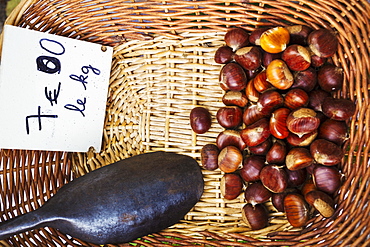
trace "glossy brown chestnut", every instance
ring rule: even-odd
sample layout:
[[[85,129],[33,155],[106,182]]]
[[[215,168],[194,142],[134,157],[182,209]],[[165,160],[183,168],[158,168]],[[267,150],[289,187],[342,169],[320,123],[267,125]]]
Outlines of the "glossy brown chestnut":
[[[249,34],[245,29],[239,28],[235,28],[228,30],[224,37],[224,42],[225,40],[226,45],[230,47],[235,51],[240,48],[245,46],[249,45]]]
[[[266,207],[262,204],[253,205],[249,204],[245,204],[242,209],[242,218],[245,223],[253,230],[258,230],[264,228],[268,226],[268,211]]]
[[[287,188],[284,192],[280,193],[273,193],[272,198],[271,196],[271,201],[273,205],[278,212],[285,212],[284,207],[284,199],[287,194],[292,193],[300,193],[298,192],[300,191],[295,188]]]
[[[220,132],[216,139],[216,143],[217,147],[221,150],[227,146],[234,146],[238,148],[240,150],[244,150],[246,147],[246,145],[242,139],[240,135],[240,132],[236,130],[225,130],[221,132]]]
[[[260,38],[263,32],[264,32],[269,29],[271,28],[269,27],[261,27],[256,29],[251,32],[249,38],[249,42],[254,45],[260,46]]]
[[[214,61],[219,64],[225,64],[232,61],[233,59],[234,53],[232,49],[228,46],[222,46],[217,49],[214,56]]]
[[[337,167],[333,166],[327,167],[329,166],[322,166],[318,165],[314,168],[312,176],[314,183],[318,190],[320,190],[329,194],[333,194],[334,193],[340,188],[342,181],[342,176]]]
[[[333,119],[334,120],[343,121],[347,120],[352,117],[355,113],[356,109],[356,106],[354,102],[348,99],[342,99],[344,98],[336,99],[338,98],[327,97],[323,102],[322,108],[322,112],[329,118]]]
[[[333,32],[329,30],[325,29],[319,29],[313,31],[309,34],[308,39],[307,39],[309,47],[314,54],[320,57],[322,57],[327,58],[332,56],[337,52],[338,48],[338,42],[337,38]]]
[[[306,91],[307,92],[309,92],[313,90],[317,84],[317,73],[315,69],[311,67],[310,67],[307,69],[302,71],[298,71],[294,73],[294,81],[292,86],[290,87],[293,88],[300,88]]]
[[[297,44],[302,46],[306,46],[307,44],[308,35],[313,31],[313,29],[307,26],[303,25],[290,25],[292,26],[287,26],[286,28],[290,34],[290,44]]]
[[[348,128],[347,124],[343,121],[337,121],[332,119],[328,119],[321,123],[321,124],[318,130],[318,135],[317,137],[321,139],[325,139],[334,143],[340,146],[341,145],[348,139]]]
[[[209,143],[205,145],[204,145],[201,150],[201,163],[203,168],[207,170],[216,170],[218,167],[218,162],[219,148],[214,144]]]
[[[190,113],[190,124],[193,131],[198,134],[202,134],[206,132],[210,129],[212,122],[211,114],[209,112],[206,108],[202,107],[196,107],[192,109]]]
[[[271,115],[269,123],[269,128],[271,133],[275,138],[282,139],[286,138],[289,134],[289,131],[287,127],[287,119],[291,111],[287,108],[283,107],[275,110]]]
[[[337,91],[342,88],[344,77],[343,69],[332,64],[326,64],[320,68],[317,73],[317,76],[318,84],[322,90],[332,93],[331,92]]]
[[[344,156],[344,152],[342,151],[341,147],[334,143],[324,139],[316,139],[310,146],[310,153],[317,163],[327,166],[331,166],[339,164]]]
[[[246,202],[253,205],[260,204],[266,202],[271,198],[272,194],[273,193],[264,187],[264,186],[259,180],[258,182],[252,183],[247,186],[244,192],[244,197]]]
[[[311,66],[315,68],[318,68],[322,66],[327,62],[328,58],[326,58],[320,57],[316,55],[312,52],[311,53]]]
[[[239,64],[232,62],[230,62],[223,66],[220,72],[219,79],[221,88],[226,91],[230,90],[235,91],[239,91],[244,90],[247,84],[247,77],[244,70],[243,69]]]
[[[292,110],[298,109],[298,108],[307,106],[309,101],[309,97],[307,93],[302,89],[298,88],[295,88],[291,89],[285,94],[284,101],[285,106]]]
[[[286,214],[287,219],[290,224],[294,227],[303,227],[307,222],[309,218],[309,211],[308,206],[305,201],[303,197],[299,194],[295,193],[291,193],[291,194],[286,195],[284,199],[284,207]]]
[[[243,112],[241,108],[237,106],[227,106],[219,108],[216,114],[216,118],[219,124],[223,127],[227,129],[232,129],[236,128],[242,124],[242,120]]]
[[[317,113],[313,110],[309,108],[300,108],[295,110],[294,110],[288,115],[287,120],[287,127],[289,131],[301,137],[302,136],[311,132],[315,131],[319,127],[320,123],[320,119],[317,117]]]
[[[220,170],[226,173],[230,173],[234,172],[242,165],[242,161],[243,159],[241,151],[237,148],[233,146],[228,146],[221,150],[219,154],[218,159],[218,166]]]
[[[327,218],[332,216],[333,215],[335,211],[334,206],[335,205],[334,201],[331,196],[330,196],[324,192],[318,190],[314,190],[309,192],[308,192],[305,197],[306,202],[315,208],[322,216]]]
[[[250,125],[263,118],[268,116],[267,114],[263,114],[262,112],[258,110],[258,106],[255,104],[253,104],[249,106],[244,110],[243,117],[243,121],[245,125]]]
[[[305,197],[309,192],[317,190],[317,189],[313,181],[312,177],[310,177],[310,178],[306,180],[304,184],[302,185],[301,190],[300,189],[302,195]]]
[[[246,97],[245,92],[241,91],[227,91],[223,96],[222,101],[225,105],[230,106],[234,105],[237,106],[242,107],[242,108],[247,106],[248,100],[247,95]]]
[[[264,166],[265,160],[264,156],[252,155],[244,158],[242,167],[240,170],[240,175],[244,181],[249,182],[255,182],[259,180],[260,180],[260,172]]]
[[[331,95],[330,93],[320,89],[317,89],[310,92],[309,93],[309,98],[308,107],[316,111],[322,111],[322,106],[324,101],[327,97],[331,97]]]
[[[262,112],[262,114],[267,115],[271,114],[275,109],[280,107],[283,106],[284,102],[284,98],[283,97],[278,91],[274,90],[270,90],[263,92],[260,96],[257,102],[257,106],[258,110]]]
[[[305,70],[309,68],[311,63],[311,55],[309,51],[304,47],[300,45],[294,44],[287,47],[282,54],[282,60],[286,63],[290,70],[297,71],[301,71]]]
[[[316,138],[318,134],[318,132],[319,131],[315,130],[311,132],[302,136],[299,136],[295,134],[291,133],[286,137],[286,141],[291,145],[293,146],[304,147],[309,146]]]
[[[298,187],[304,184],[305,181],[307,180],[308,176],[306,169],[291,170],[287,169],[286,170],[288,177],[288,186],[291,187]]]
[[[267,80],[266,74],[266,70],[264,70],[257,74],[253,80],[254,86],[257,91],[261,93],[265,92],[266,90],[273,89],[273,87]]]
[[[250,147],[256,146],[260,144],[266,140],[270,136],[269,123],[268,119],[266,118],[262,118],[254,123],[245,127],[245,128],[241,130],[240,135],[245,144]]]
[[[273,53],[263,52],[262,61],[262,65],[265,67],[267,67],[271,62],[272,61],[276,59],[281,59],[281,57],[282,53]]]
[[[286,172],[283,168],[276,165],[267,165],[261,170],[260,175],[260,179],[262,183],[266,188],[272,192],[276,193],[280,193],[284,191],[287,187],[288,185],[288,178]]]
[[[288,67],[284,61],[279,59],[274,59],[276,60],[271,61],[269,65],[267,66],[266,71],[267,81],[271,83],[274,87],[278,89],[285,90],[291,87],[294,81],[294,78],[291,72]]]
[[[260,93],[255,89],[254,84],[254,79],[252,79],[248,81],[245,89],[245,93],[249,101],[254,102],[256,103],[258,100],[260,96]]]
[[[286,167],[290,170],[297,170],[305,168],[309,166],[314,163],[314,159],[310,153],[308,149],[300,147],[295,147],[291,149],[290,149],[286,157]]]
[[[267,30],[261,34],[260,41],[260,45],[263,50],[270,53],[279,53],[285,50],[290,40],[290,35],[287,29],[283,27],[275,27]]]
[[[270,164],[281,164],[285,162],[285,158],[287,153],[287,148],[285,142],[284,142],[280,140],[276,140],[272,145],[266,155],[266,161]]]
[[[235,51],[234,60],[245,69],[248,70],[255,70],[259,68],[261,66],[262,62],[262,54],[259,48],[255,46],[250,46],[246,47],[243,47]]]
[[[223,197],[228,200],[232,200],[237,198],[242,192],[243,186],[243,182],[240,176],[236,173],[225,173],[221,179],[220,184],[220,190]]]
[[[271,138],[267,138],[265,141],[258,145],[254,146],[252,146],[248,147],[248,149],[251,154],[260,155],[266,155],[270,148],[271,148],[272,142]]]

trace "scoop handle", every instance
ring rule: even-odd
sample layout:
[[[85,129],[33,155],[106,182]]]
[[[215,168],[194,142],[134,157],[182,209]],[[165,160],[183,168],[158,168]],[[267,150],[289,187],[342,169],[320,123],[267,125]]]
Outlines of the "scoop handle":
[[[38,214],[38,210],[36,210],[31,212],[18,216],[6,221],[0,223],[0,240],[3,240],[20,233],[31,230],[40,228],[46,226],[47,222]]]

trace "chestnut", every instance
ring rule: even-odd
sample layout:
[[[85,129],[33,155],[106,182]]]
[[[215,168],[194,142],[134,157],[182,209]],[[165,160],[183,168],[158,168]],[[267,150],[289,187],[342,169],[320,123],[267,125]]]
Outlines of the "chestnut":
[[[293,76],[294,76],[294,81],[291,87],[292,88],[300,88],[306,91],[307,92],[309,92],[313,90],[317,84],[317,74],[316,70],[311,67],[308,68],[308,69],[301,71],[296,71]]]
[[[271,28],[272,27],[260,27],[256,29],[251,32],[249,38],[249,42],[254,45],[260,46],[260,38],[262,34],[262,33]]]
[[[278,212],[285,212],[284,207],[284,199],[287,194],[292,193],[298,193],[300,192],[296,189],[298,188],[287,188],[284,192],[278,193],[273,193],[271,200],[272,204]]]
[[[286,157],[286,167],[290,170],[297,170],[302,169],[309,166],[314,163],[314,159],[310,153],[308,149],[300,147],[295,147],[291,149],[290,149]]]
[[[249,101],[253,102],[257,102],[260,96],[260,94],[256,89],[254,86],[254,79],[252,79],[248,81],[245,89],[245,93]]]
[[[300,190],[300,191],[304,198],[308,192],[309,194],[309,192],[317,190],[317,189],[313,181],[312,177],[308,177],[310,178],[306,180],[303,184]]]
[[[266,70],[264,70],[260,72],[260,73],[256,75],[254,79],[253,78],[254,87],[258,92],[262,93],[266,91],[266,90],[273,89],[273,87],[267,80],[266,74]]]
[[[228,200],[232,200],[237,198],[242,192],[243,186],[243,182],[240,176],[236,173],[225,173],[221,179],[220,184],[220,190],[223,197]]]
[[[314,183],[318,190],[320,190],[329,194],[333,194],[340,188],[342,180],[342,175],[337,168],[338,167],[332,166],[324,166],[318,165],[314,168],[312,175]]]
[[[245,46],[249,45],[249,34],[245,29],[241,28],[234,28],[227,31],[224,37],[224,42],[225,40],[226,45],[230,47],[235,51],[240,48]]]
[[[204,145],[201,150],[201,163],[203,168],[207,170],[216,170],[218,167],[218,162],[219,148],[214,144],[209,143],[205,145]]]
[[[328,58],[321,57],[316,55],[312,52],[311,53],[311,66],[315,68],[318,68],[322,66],[327,62]]]
[[[295,146],[303,147],[308,146],[315,140],[318,134],[318,131],[316,130],[313,131],[307,134],[305,134],[301,136],[295,135],[297,134],[289,133],[289,134],[286,138],[286,140],[290,145]]]
[[[259,180],[258,182],[252,183],[247,186],[244,192],[244,195],[245,201],[253,206],[257,204],[260,204],[266,202],[271,198],[272,194],[272,192],[267,189],[266,188]]]
[[[309,47],[314,54],[320,57],[322,57],[327,58],[332,56],[337,52],[338,48],[338,42],[337,38],[333,32],[329,30],[321,28],[313,31],[310,33],[307,40]]]
[[[262,59],[262,65],[265,67],[267,67],[271,62],[272,61],[276,59],[281,59],[281,54],[283,53],[273,53],[263,52]]]
[[[343,69],[332,64],[327,64],[323,66],[318,70],[317,75],[318,85],[319,85],[321,89],[330,93],[335,92],[342,88],[344,77]]]
[[[253,230],[258,230],[264,228],[268,226],[268,211],[266,207],[262,204],[250,205],[252,204],[245,204],[242,209],[242,218],[245,223]]]
[[[305,197],[306,202],[315,208],[322,216],[326,218],[331,217],[334,213],[335,212],[334,207],[335,203],[331,196],[330,196],[324,192],[317,190],[313,190],[309,192],[308,192]]]
[[[211,115],[207,109],[203,107],[196,107],[192,109],[190,113],[190,124],[193,131],[198,134],[202,134],[206,132],[210,129],[212,121]]]
[[[246,147],[246,145],[242,139],[240,135],[240,132],[236,130],[225,130],[221,132],[217,135],[216,142],[217,147],[221,150],[227,146],[234,146],[238,148],[240,150],[244,150]]]
[[[270,136],[269,123],[268,119],[266,118],[262,118],[254,123],[245,127],[245,128],[240,131],[240,135],[245,144],[250,147],[256,146],[260,144],[266,140]]]
[[[290,40],[290,35],[287,29],[283,27],[278,26],[278,27],[271,28],[262,33],[260,39],[260,45],[263,50],[270,53],[279,53],[285,50]]]
[[[243,90],[246,86],[247,82],[247,77],[244,70],[243,69],[239,64],[232,62],[230,62],[223,66],[220,72],[219,79],[221,88],[226,91],[230,90],[235,91],[239,91]]]
[[[231,47],[227,46],[222,46],[217,49],[214,56],[214,61],[219,64],[225,64],[231,62],[233,59],[234,53]]]
[[[239,172],[240,172],[240,175],[244,181],[249,182],[255,182],[260,180],[260,172],[264,166],[265,164],[265,158],[262,156],[255,155],[251,155],[244,158],[243,163],[243,165]]]
[[[337,121],[332,119],[328,119],[321,123],[321,124],[318,130],[318,135],[317,137],[321,139],[325,139],[334,143],[340,146],[341,145],[348,139],[348,128],[347,124],[343,121]]]
[[[291,170],[287,169],[286,168],[286,172],[288,177],[288,186],[293,187],[298,187],[304,184],[305,181],[307,180],[308,176],[306,169]]]
[[[216,118],[219,124],[223,127],[227,129],[232,129],[236,128],[242,124],[242,120],[243,112],[241,108],[237,106],[227,106],[219,108],[216,114]]]
[[[292,110],[298,109],[298,108],[307,106],[309,101],[309,97],[307,93],[302,89],[298,88],[295,88],[291,89],[285,94],[284,101],[285,106]]]
[[[243,47],[235,51],[234,60],[245,69],[248,70],[255,70],[259,68],[261,66],[262,62],[262,54],[259,48],[255,46],[250,46],[246,47]]]
[[[228,146],[221,150],[219,154],[218,159],[218,166],[220,170],[226,173],[230,173],[234,172],[241,166],[243,158],[242,155],[241,151],[237,148],[233,146]]]
[[[283,97],[278,91],[274,90],[268,90],[270,91],[266,91],[261,94],[257,102],[257,106],[258,110],[262,112],[262,114],[267,115],[271,114],[273,110],[279,107],[283,106],[284,102],[284,98]]]
[[[287,127],[287,119],[291,111],[287,108],[282,107],[275,110],[271,115],[269,123],[269,128],[271,133],[275,138],[282,139],[286,138],[289,134],[289,131]]]
[[[309,108],[300,108],[295,110],[294,110],[288,115],[287,120],[287,127],[289,131],[301,137],[305,134],[307,134],[314,131],[318,128],[320,124],[320,120],[317,116],[317,113],[313,110]]]
[[[352,117],[355,113],[356,109],[356,106],[354,102],[348,99],[344,99],[342,98],[338,99],[336,98],[328,97],[324,99],[322,107],[322,111],[327,117],[332,119],[334,120],[343,121],[347,120]]]
[[[310,146],[310,153],[317,163],[328,166],[331,166],[339,164],[344,156],[344,152],[342,150],[338,145],[334,143],[324,139],[315,139]]]
[[[272,165],[267,165],[263,167],[260,173],[260,179],[262,183],[266,188],[272,192],[276,193],[280,193],[284,191],[287,188],[288,184],[288,179],[286,171],[281,167],[274,165],[270,164]]]
[[[290,25],[292,26],[287,26],[286,28],[290,34],[290,44],[297,44],[303,46],[309,45],[307,43],[308,36],[313,30],[313,29],[305,25]]]
[[[254,78],[255,78],[256,74],[257,75],[265,69],[262,66],[254,70],[246,70],[247,78],[249,78],[250,80]]]
[[[305,70],[309,68],[311,63],[311,55],[309,51],[304,47],[300,45],[294,44],[287,47],[282,54],[282,60],[286,63],[289,68],[290,69],[294,71],[301,71]]]
[[[252,104],[245,109],[243,115],[243,123],[246,125],[250,125],[263,118],[269,116],[266,114],[264,114],[260,111],[259,110],[257,105],[256,104]]]
[[[295,193],[290,193],[285,196],[284,201],[284,207],[286,214],[287,219],[290,224],[294,227],[302,227],[306,224],[309,219],[309,209],[307,204],[302,196],[302,195]]]
[[[331,97],[331,94],[321,89],[317,89],[310,92],[309,93],[309,98],[308,107],[316,111],[322,111],[322,106],[324,101],[327,97]]]
[[[227,91],[223,96],[222,101],[225,105],[230,106],[234,105],[236,106],[243,107],[241,108],[246,107],[247,103],[248,103],[248,99],[244,92],[242,91]]]
[[[271,83],[274,87],[278,89],[285,90],[291,87],[294,81],[294,78],[291,72],[286,64],[283,60],[279,59],[274,59],[276,60],[271,61],[269,65],[267,66],[266,71],[267,81]]]
[[[285,142],[284,142],[280,140],[276,140],[272,145],[266,155],[266,161],[270,164],[281,164],[285,162],[285,158],[287,153],[287,148]]]
[[[255,146],[249,146],[248,149],[250,152],[251,153],[257,155],[266,155],[270,148],[272,144],[272,142],[271,138],[267,138],[264,142]]]

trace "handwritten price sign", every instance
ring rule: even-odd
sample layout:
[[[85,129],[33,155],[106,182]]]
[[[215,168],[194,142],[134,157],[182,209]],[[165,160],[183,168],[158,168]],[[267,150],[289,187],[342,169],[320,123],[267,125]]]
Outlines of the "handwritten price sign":
[[[112,56],[112,48],[92,43],[44,33],[7,25],[4,29],[4,37],[0,68],[0,137],[0,148],[64,151],[84,152],[93,146],[98,153],[101,148],[103,129]]]

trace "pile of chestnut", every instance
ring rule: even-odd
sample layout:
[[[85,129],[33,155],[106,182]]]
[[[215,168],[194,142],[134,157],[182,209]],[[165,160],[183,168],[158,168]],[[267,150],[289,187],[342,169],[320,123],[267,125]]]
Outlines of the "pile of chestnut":
[[[219,78],[221,88],[225,91],[222,101],[225,106],[220,108],[215,116],[218,122],[224,129],[218,136],[215,143],[206,144],[201,151],[202,168],[210,170],[221,169],[223,175],[221,182],[221,193],[226,200],[232,200],[244,193],[245,205],[242,209],[242,219],[254,230],[265,228],[269,222],[269,215],[265,203],[270,200],[277,211],[285,212],[288,221],[294,227],[303,227],[313,214],[319,213],[324,217],[331,217],[335,211],[333,196],[340,187],[343,177],[338,166],[344,158],[343,145],[348,138],[348,127],[346,122],[354,115],[356,108],[353,101],[346,99],[333,97],[333,94],[342,88],[344,77],[343,69],[333,64],[331,57],[337,52],[338,41],[334,33],[326,29],[313,29],[307,26],[295,25],[296,26],[260,28],[248,33],[244,28],[232,28],[224,35],[225,44],[215,52],[215,63],[223,64]],[[204,133],[211,127],[211,116],[207,109],[199,106],[191,111],[190,118],[191,128],[198,134]]]

